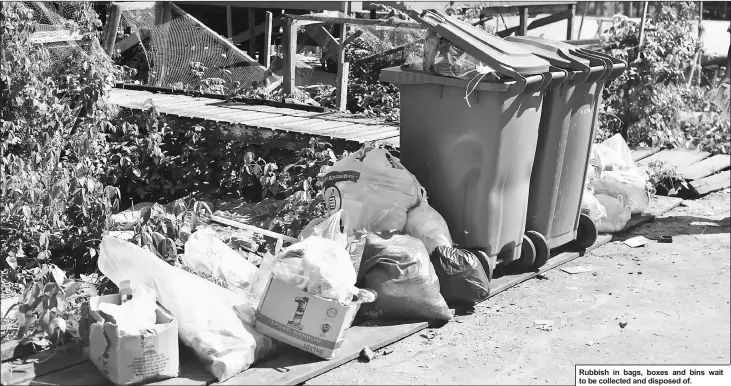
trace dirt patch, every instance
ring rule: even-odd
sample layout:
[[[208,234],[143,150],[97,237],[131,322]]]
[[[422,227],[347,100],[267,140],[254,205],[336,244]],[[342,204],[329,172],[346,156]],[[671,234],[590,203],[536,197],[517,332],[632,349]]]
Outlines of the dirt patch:
[[[543,275],[548,280],[530,280],[506,291],[479,305],[473,315],[462,316],[438,330],[431,340],[417,334],[385,348],[392,353],[367,363],[354,361],[311,380],[308,384],[574,384],[574,364],[650,364],[685,363],[721,364],[730,362],[730,250],[729,243],[731,203],[727,189],[672,210],[659,218],[564,266],[592,266],[596,271],[572,274],[555,269]],[[629,248],[621,241],[636,235],[656,240],[663,235],[673,236],[673,243],[666,244],[653,241],[641,248]],[[553,321],[550,329],[535,321]]]

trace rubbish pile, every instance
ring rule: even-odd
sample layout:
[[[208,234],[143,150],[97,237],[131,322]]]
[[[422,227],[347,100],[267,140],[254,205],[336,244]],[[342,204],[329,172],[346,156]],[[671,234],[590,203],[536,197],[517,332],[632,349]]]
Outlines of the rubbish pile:
[[[590,164],[581,205],[581,211],[592,219],[600,232],[612,233],[622,231],[633,214],[642,214],[647,208],[650,201],[651,186],[646,170],[638,167],[632,159],[631,151],[620,134],[616,135],[593,147],[590,157]]]
[[[168,264],[150,252],[132,243],[110,236],[102,239],[99,270],[121,288],[120,294],[94,299],[92,308],[96,323],[90,339],[92,361],[113,383],[121,385],[177,377],[178,354],[177,339],[168,339],[169,334],[178,335],[183,344],[192,348],[207,369],[221,382],[229,379],[275,351],[281,342],[327,359],[335,357],[354,319],[449,321],[452,316],[448,305],[472,305],[488,297],[490,278],[483,267],[488,264],[470,251],[454,246],[445,219],[428,204],[426,193],[414,176],[388,150],[365,146],[361,150],[336,163],[323,174],[328,217],[312,220],[292,244],[265,256],[258,267],[217,238],[214,230],[204,229],[194,232],[185,243],[185,253],[181,260],[186,269]],[[125,345],[112,345],[110,331],[123,339],[140,341],[134,350]],[[224,285],[217,285],[201,277],[212,276]]]

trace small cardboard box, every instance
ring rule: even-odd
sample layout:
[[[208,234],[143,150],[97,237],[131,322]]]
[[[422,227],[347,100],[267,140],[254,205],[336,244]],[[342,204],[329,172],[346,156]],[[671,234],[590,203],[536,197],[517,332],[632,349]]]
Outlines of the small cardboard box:
[[[94,365],[112,382],[117,385],[127,385],[152,382],[177,377],[179,373],[179,359],[178,322],[165,310],[159,306],[156,311],[157,319],[155,327],[147,330],[142,330],[135,334],[129,334],[123,331],[115,324],[106,321],[97,313],[100,303],[109,303],[120,304],[121,299],[120,295],[116,294],[90,298],[90,314],[95,321],[90,327],[89,346],[89,356]]]
[[[342,344],[348,329],[351,325],[360,306],[360,302],[345,306],[336,301],[321,298],[298,289],[277,279],[273,274],[268,283],[257,310],[254,329],[263,334],[328,360],[333,358]]]

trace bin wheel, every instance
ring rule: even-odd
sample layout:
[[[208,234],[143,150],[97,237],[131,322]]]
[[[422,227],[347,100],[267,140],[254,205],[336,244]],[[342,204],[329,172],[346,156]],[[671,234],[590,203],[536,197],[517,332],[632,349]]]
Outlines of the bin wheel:
[[[524,235],[521,246],[521,255],[519,259],[510,264],[511,268],[516,271],[521,272],[525,272],[531,270],[536,259],[536,249],[533,243],[528,236]]]
[[[540,233],[532,230],[526,232],[526,236],[531,240],[535,248],[536,252],[533,268],[538,268],[542,266],[547,262],[550,257],[550,248],[547,239]]]
[[[575,241],[575,245],[582,250],[591,247],[597,241],[598,235],[598,230],[596,224],[586,215],[582,213],[580,215],[578,227],[577,232],[577,238]]]

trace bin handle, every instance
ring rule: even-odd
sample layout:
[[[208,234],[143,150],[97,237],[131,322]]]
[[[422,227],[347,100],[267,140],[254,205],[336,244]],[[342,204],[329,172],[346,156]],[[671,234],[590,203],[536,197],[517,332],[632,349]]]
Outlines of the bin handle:
[[[584,50],[578,50],[574,53],[578,56],[590,60],[590,65],[594,68],[600,66],[604,69],[601,71],[590,72],[592,73],[583,81],[589,83],[605,79],[611,73],[612,67],[612,63],[606,57],[598,56]]]
[[[553,88],[557,87],[563,84],[569,80],[569,75],[568,71],[559,67],[551,65],[548,70],[551,72],[551,78],[552,78],[548,87]],[[554,74],[554,72],[558,72],[560,74]]]
[[[613,80],[620,76],[626,69],[627,65],[625,61],[616,58],[602,53],[587,49],[581,49],[596,56],[601,57],[611,62],[612,66],[611,70],[609,74],[606,78],[607,82]]]

